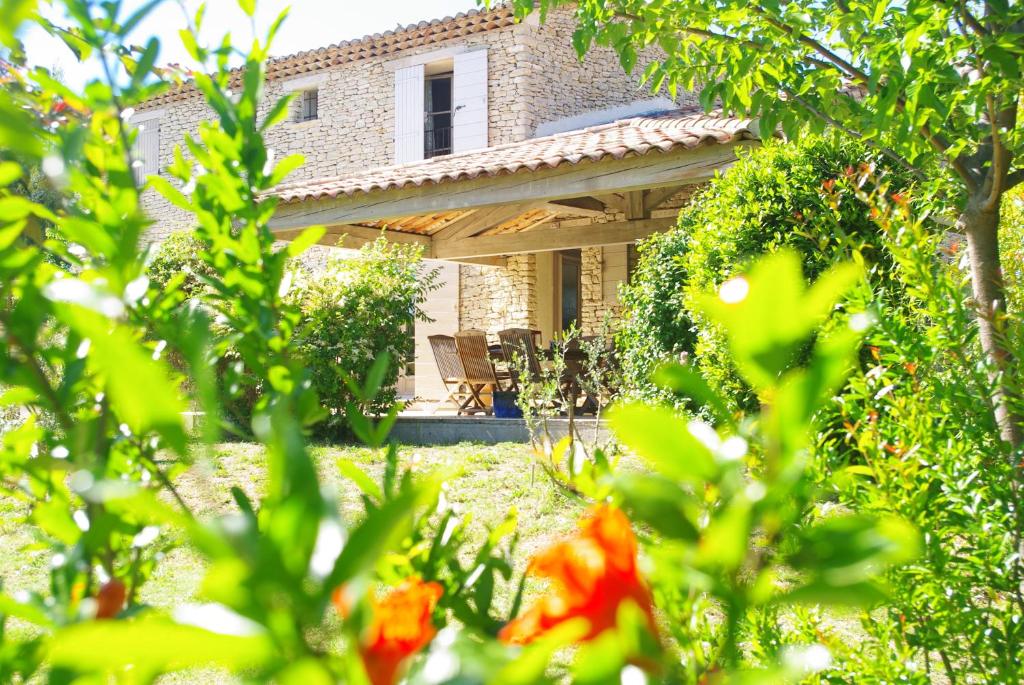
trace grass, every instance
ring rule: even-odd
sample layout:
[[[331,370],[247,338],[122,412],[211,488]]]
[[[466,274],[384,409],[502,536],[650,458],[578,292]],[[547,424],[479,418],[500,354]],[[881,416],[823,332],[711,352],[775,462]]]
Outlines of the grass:
[[[585,505],[556,488],[538,467],[535,473],[528,446],[519,444],[480,445],[462,444],[442,447],[402,447],[399,454],[403,464],[413,464],[418,471],[441,469],[452,474],[445,496],[457,512],[471,513],[469,551],[485,539],[488,527],[499,523],[513,506],[519,514],[520,545],[515,558],[517,576],[535,552],[572,530]],[[265,476],[263,448],[258,444],[232,443],[217,445],[210,458],[197,462],[174,482],[183,499],[201,519],[228,512],[235,508],[230,488],[241,487],[255,502],[261,494]],[[34,527],[23,522],[27,507],[16,501],[0,498],[0,575],[5,593],[27,590],[45,591],[48,583],[49,551],[35,544]],[[168,609],[201,599],[198,593],[205,569],[204,560],[187,546],[170,550],[140,592],[140,601],[155,607]],[[356,521],[363,512],[358,489],[340,475],[336,465],[340,457],[353,461],[378,480],[384,467],[380,453],[356,446],[322,446],[311,449],[324,486],[335,489],[344,520]],[[161,679],[160,683],[232,683],[237,681],[223,673],[203,671],[182,673]],[[508,607],[514,588],[496,587],[495,607]]]

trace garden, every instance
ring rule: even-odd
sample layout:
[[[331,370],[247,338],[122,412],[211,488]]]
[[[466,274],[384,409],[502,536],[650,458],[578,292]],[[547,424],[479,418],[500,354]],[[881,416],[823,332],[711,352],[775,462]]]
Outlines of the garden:
[[[520,444],[407,447],[389,438],[399,413],[394,382],[412,353],[409,331],[435,283],[417,248],[380,239],[312,274],[297,259],[325,235],[317,226],[282,244],[269,227],[278,203],[268,194],[304,162],[269,152],[265,133],[288,116],[291,97],[263,104],[266,63],[284,15],[252,46],[198,43],[201,10],[180,36],[201,70],[188,74],[213,115],[179,145],[167,176],[138,177],[130,113],[177,76],[158,66],[159,40],[135,46],[127,38],[156,4],[62,0],[63,24],[50,23],[31,0],[0,2],[0,683],[623,683],[1018,683],[1024,672],[1024,501],[1024,171],[1021,127],[1024,7],[1017,3],[862,2],[782,3],[592,0],[573,3],[576,50],[614,49],[627,72],[652,48],[662,53],[641,74],[653,91],[699,90],[702,104],[758,118],[763,141],[697,192],[672,229],[641,242],[634,276],[622,288],[623,318],[614,343],[622,374],[606,421],[611,441],[574,437]],[[59,37],[101,75],[76,90],[47,69],[26,64],[19,39],[30,26]],[[193,229],[148,248],[141,193],[158,192],[190,218]],[[569,2],[514,0],[519,19]]]

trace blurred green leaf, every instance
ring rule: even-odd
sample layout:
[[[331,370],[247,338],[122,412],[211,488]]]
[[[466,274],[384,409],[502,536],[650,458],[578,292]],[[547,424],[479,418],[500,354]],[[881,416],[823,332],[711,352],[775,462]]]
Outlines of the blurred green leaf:
[[[677,416],[669,409],[638,404],[616,406],[609,414],[609,422],[622,442],[666,476],[696,484],[716,478],[717,468],[711,451],[690,432],[687,422]]]
[[[616,477],[614,481],[615,491],[623,498],[623,507],[632,520],[643,522],[665,537],[689,541],[697,541],[698,531],[687,510],[686,504],[693,498],[674,482],[664,477],[653,475],[626,473]]]
[[[50,649],[50,660],[55,665],[86,672],[109,672],[129,667],[143,671],[163,672],[201,666],[217,665],[233,669],[247,669],[267,664],[275,653],[273,645],[265,635],[236,635],[213,632],[189,625],[183,625],[158,616],[145,616],[135,620],[85,622],[60,629],[54,635]]]
[[[78,306],[67,305],[60,307],[62,317],[81,338],[89,340],[87,361],[90,367],[105,378],[110,400],[134,435],[144,435],[150,430],[157,430],[171,447],[180,454],[185,454],[186,436],[181,413],[185,408],[178,389],[169,381],[169,370],[164,362],[154,359],[144,351],[137,339],[127,328],[112,322],[98,314]]]

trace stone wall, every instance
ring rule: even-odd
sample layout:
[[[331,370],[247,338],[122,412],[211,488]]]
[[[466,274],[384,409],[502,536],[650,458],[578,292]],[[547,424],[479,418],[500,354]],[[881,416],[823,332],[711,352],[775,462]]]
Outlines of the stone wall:
[[[581,250],[581,293],[580,326],[583,335],[596,335],[600,330],[604,314],[603,277],[603,247],[590,247]]]
[[[492,335],[505,328],[514,327],[537,328],[537,300],[535,256],[531,254],[509,256],[506,267],[465,265],[459,268],[460,278],[459,326],[463,329],[480,329]]]
[[[522,51],[523,68],[528,70],[531,77],[527,82],[519,106],[525,108],[532,132],[543,123],[652,98],[650,87],[640,84],[640,77],[648,64],[659,56],[659,50],[651,48],[641,53],[631,74],[625,73],[614,49],[595,46],[586,54],[582,63],[578,58],[572,40],[576,20],[569,8],[549,12],[546,23],[538,25],[528,23],[518,27],[520,34],[518,49]],[[675,99],[680,106],[697,104],[696,94],[682,93]],[[658,95],[668,95],[664,89]]]

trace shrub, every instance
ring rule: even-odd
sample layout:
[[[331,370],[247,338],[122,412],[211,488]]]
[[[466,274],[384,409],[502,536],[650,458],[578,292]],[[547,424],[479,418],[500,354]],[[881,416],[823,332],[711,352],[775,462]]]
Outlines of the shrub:
[[[283,298],[299,308],[300,315],[293,350],[302,360],[329,416],[318,430],[336,436],[344,424],[345,410],[355,398],[345,378],[362,388],[377,357],[386,354],[389,360],[377,381],[381,386],[372,403],[357,403],[360,412],[383,413],[396,401],[395,386],[401,369],[412,361],[414,351],[413,322],[424,317],[420,306],[434,286],[436,272],[423,270],[420,247],[388,243],[382,238],[363,247],[358,254],[332,257],[324,270],[311,273],[294,259],[288,265],[291,284]],[[181,278],[180,292],[203,303],[210,293],[206,282],[216,270],[201,258],[204,245],[189,232],[175,232],[161,243],[146,268],[152,283],[161,288]],[[263,382],[247,370],[243,359],[235,347],[227,344],[215,367],[225,417],[243,433],[248,433],[254,405],[263,392]],[[231,328],[215,321],[212,325],[224,339],[231,339]]]
[[[177,231],[172,233],[157,246],[147,264],[147,274],[153,284],[163,290],[174,279],[183,279],[180,288],[181,292],[188,298],[199,297],[208,287],[203,278],[209,278],[213,273],[213,269],[200,259],[202,245],[190,231]]]
[[[637,245],[639,259],[629,284],[624,286],[620,294],[626,323],[617,335],[616,343],[620,353],[624,385],[627,391],[639,400],[667,400],[667,395],[651,382],[652,373],[660,362],[692,353],[696,340],[693,326],[684,302],[684,289],[680,286],[688,280],[686,268],[683,260],[689,245],[689,236],[686,231],[675,230],[655,235]]]
[[[357,257],[333,257],[325,271],[310,277],[305,284],[300,284],[296,297],[300,303],[301,319],[296,336],[296,351],[308,369],[315,389],[331,415],[326,427],[332,431],[344,425],[344,414],[350,402],[356,401],[348,382],[363,387],[376,359],[385,353],[389,360],[379,381],[381,389],[372,402],[357,406],[361,412],[380,413],[387,411],[396,399],[396,383],[401,369],[412,361],[414,352],[413,326],[416,320],[426,320],[421,306],[430,292],[436,288],[437,271],[424,269],[421,257],[422,249],[417,246],[392,243],[382,238],[361,248]]]
[[[807,277],[815,278],[831,265],[857,251],[875,268],[876,276],[885,279],[888,267],[876,244],[877,229],[863,204],[848,201],[834,206],[822,189],[866,162],[886,167],[866,146],[844,139],[809,137],[794,143],[768,141],[759,148],[741,153],[739,161],[724,175],[713,180],[681,213],[675,230],[642,243],[638,268],[631,283],[623,288],[626,326],[618,338],[629,380],[640,396],[656,393],[649,374],[659,361],[692,352],[694,362],[712,385],[740,406],[752,408],[757,401],[729,361],[722,334],[697,313],[693,297],[708,290],[716,290],[725,280],[746,270],[757,256],[788,247],[800,252]],[[889,171],[894,190],[908,185],[904,175]]]
[[[890,574],[890,598],[885,611],[863,617],[863,628],[870,638],[855,650],[862,678],[896,661],[877,661],[870,652],[907,654],[904,678],[913,676],[913,664],[933,678],[940,672],[948,682],[1020,682],[1019,646],[1024,634],[1020,617],[1024,603],[1019,592],[1024,573],[1018,553],[1020,503],[1012,449],[1000,440],[989,400],[995,388],[977,337],[967,267],[958,259],[937,259],[943,238],[913,219],[905,206],[887,202],[876,193],[866,198],[878,211],[881,246],[894,257],[893,276],[907,285],[904,298],[897,304],[878,291],[873,300],[880,313],[866,340],[867,352],[818,431],[816,454],[825,471],[821,478],[836,494],[841,505],[866,513],[901,516],[929,534],[919,562]],[[1007,369],[1012,386],[1021,387],[1020,364]],[[1020,225],[1003,224],[1008,246]],[[1019,312],[1008,321],[1011,332],[1020,327]],[[961,254],[964,248],[948,241],[946,249]]]

